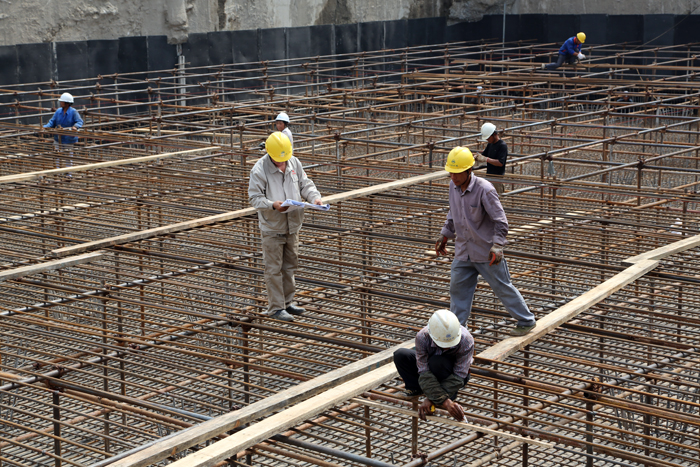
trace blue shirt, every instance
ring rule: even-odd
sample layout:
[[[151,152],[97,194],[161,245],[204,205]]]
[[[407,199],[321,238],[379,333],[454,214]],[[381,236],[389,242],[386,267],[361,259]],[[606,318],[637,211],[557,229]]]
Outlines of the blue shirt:
[[[566,40],[559,50],[559,54],[570,55],[568,56],[574,55],[578,55],[581,49],[582,45],[580,42],[578,45],[574,45],[575,35]]]
[[[69,107],[65,113],[63,108],[58,109],[50,120],[43,128],[54,128],[58,127],[63,128],[70,128],[74,126],[80,129],[83,125],[83,121],[76,110],[72,107]],[[78,138],[77,136],[61,135],[61,144],[73,144],[77,142]],[[58,141],[59,135],[55,135],[53,140]]]

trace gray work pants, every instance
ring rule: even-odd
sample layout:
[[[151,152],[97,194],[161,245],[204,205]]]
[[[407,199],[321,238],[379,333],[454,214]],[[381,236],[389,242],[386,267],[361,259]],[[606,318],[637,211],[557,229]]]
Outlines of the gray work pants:
[[[268,299],[268,315],[291,305],[295,294],[295,280],[294,275],[298,265],[298,258],[299,240],[298,233],[288,234],[278,234],[262,232],[262,245],[264,264],[264,276],[266,284]]]
[[[511,316],[517,320],[518,325],[525,326],[535,325],[535,317],[526,304],[521,294],[514,286],[511,281],[505,257],[500,263],[489,266],[489,263],[454,260],[451,267],[451,279],[450,286],[451,310],[458,318],[461,324],[466,326],[467,321],[471,313],[472,304],[479,273],[486,280]]]

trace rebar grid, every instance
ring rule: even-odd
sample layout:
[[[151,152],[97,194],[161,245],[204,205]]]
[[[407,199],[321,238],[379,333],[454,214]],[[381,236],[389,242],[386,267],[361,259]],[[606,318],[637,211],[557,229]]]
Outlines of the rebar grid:
[[[441,170],[450,149],[459,144],[477,149],[476,135],[483,120],[497,123],[510,150],[504,205],[510,224],[508,263],[513,281],[539,319],[623,270],[626,258],[699,234],[697,185],[700,170],[698,102],[694,46],[652,48],[622,44],[591,47],[588,63],[555,74],[536,70],[555,50],[550,43],[461,43],[325,57],[114,75],[62,83],[34,83],[0,89],[0,263],[5,271],[26,265],[41,266],[61,249],[247,209],[247,176],[277,111],[290,113],[296,153],[325,197]],[[308,311],[303,318],[284,326],[260,314],[266,304],[257,221],[252,214],[137,238],[113,241],[98,260],[3,281],[0,291],[0,465],[90,465],[223,414],[229,413],[414,337],[435,308],[448,307],[449,261],[429,254],[448,209],[446,180],[437,180],[337,202],[329,213],[307,214],[301,236],[301,268],[297,277],[299,301]],[[478,360],[460,397],[470,422],[558,443],[553,451],[432,422],[418,425],[391,408],[413,408],[397,394],[398,379],[363,397],[385,405],[379,409],[354,399],[283,434],[311,444],[293,445],[275,438],[230,458],[229,465],[367,465],[368,459],[392,465],[421,465],[410,456],[427,452],[431,465],[643,465],[696,465],[699,454],[698,304],[697,248],[664,259],[663,265],[502,363],[488,367]],[[58,153],[38,129],[48,120],[57,95],[72,91],[86,124],[71,155]],[[486,283],[479,283],[469,324],[480,352],[505,338],[512,321]],[[101,168],[88,166],[192,149],[199,152]],[[11,177],[41,171],[33,180],[15,181]],[[172,460],[202,447],[202,443],[168,459]]]

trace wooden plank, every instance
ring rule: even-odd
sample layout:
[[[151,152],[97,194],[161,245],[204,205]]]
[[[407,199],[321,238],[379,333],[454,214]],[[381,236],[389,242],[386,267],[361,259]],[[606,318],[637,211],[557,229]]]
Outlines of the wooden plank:
[[[171,464],[170,467],[211,467],[247,448],[319,414],[324,411],[348,400],[393,378],[398,375],[394,364],[390,363],[366,374],[353,379],[270,417],[260,423],[253,425]]]
[[[199,444],[291,405],[297,404],[321,393],[353,379],[379,368],[383,368],[382,380],[370,387],[375,387],[385,381],[394,377],[391,373],[386,371],[386,367],[394,368],[393,362],[393,353],[400,348],[414,348],[414,339],[391,348],[280,392],[244,408],[212,419],[182,431],[176,435],[158,442],[111,464],[110,467],[143,467],[164,459],[194,445]],[[272,417],[260,423],[253,427],[272,426]],[[364,392],[368,388],[347,396],[345,400]],[[273,434],[281,431],[275,428]],[[242,434],[236,433],[236,438]]]
[[[55,260],[33,265],[26,266],[0,271],[0,282],[15,279],[34,274],[60,269],[90,262],[98,259],[105,255],[101,252],[94,252],[86,254],[74,256],[58,260]]]
[[[608,297],[618,290],[646,274],[657,266],[659,262],[655,260],[643,260],[617,274],[608,280],[571,301],[537,321],[536,327],[528,334],[524,336],[508,338],[480,353],[476,358],[490,360],[501,361],[547,334],[559,326]]]
[[[553,448],[554,444],[533,439],[505,432],[471,424],[467,422],[462,422],[449,418],[434,416],[426,416],[427,420],[472,430],[486,434],[513,440],[546,448]],[[402,414],[412,417],[417,417],[419,412],[411,410],[404,409],[359,398],[353,398],[352,402],[370,407]]]
[[[168,153],[163,153],[154,155],[125,159],[61,168],[3,176],[0,177],[0,184],[9,183],[13,183],[38,179],[48,176],[72,172],[79,172],[124,165],[140,163],[163,159],[206,151],[220,151],[220,147],[208,147],[204,148],[194,149]]]
[[[642,260],[659,260],[695,247],[700,246],[700,235],[696,235],[664,246],[653,250],[651,250],[636,256],[630,257],[622,261],[623,264],[628,265],[635,264]]]
[[[252,215],[256,213],[253,207],[169,225],[158,227],[137,232],[93,241],[57,249],[51,252],[51,256],[60,257],[132,242],[166,234],[184,231],[198,227]],[[435,180],[445,178],[449,175],[445,170],[377,185],[329,196],[323,199],[325,203],[333,204],[352,199],[368,196],[374,194]]]

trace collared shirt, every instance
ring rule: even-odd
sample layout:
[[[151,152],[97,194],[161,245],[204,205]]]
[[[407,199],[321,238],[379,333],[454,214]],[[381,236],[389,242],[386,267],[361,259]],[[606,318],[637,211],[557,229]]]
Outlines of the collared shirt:
[[[446,237],[455,239],[455,259],[463,261],[482,262],[489,262],[489,252],[494,242],[505,246],[508,229],[508,224],[506,216],[495,189],[489,182],[476,176],[472,173],[470,183],[464,192],[450,180],[449,194],[450,210],[441,234]]]
[[[566,40],[559,50],[559,54],[570,55],[568,56],[576,55],[580,52],[582,45],[580,42],[577,46],[574,42],[575,36],[573,36]]]
[[[64,128],[70,128],[74,126],[80,129],[83,125],[83,121],[76,110],[72,107],[69,107],[65,113],[63,108],[59,108],[52,117],[48,123],[44,125],[44,128],[53,128],[57,127]],[[78,141],[78,137],[67,135],[61,135],[60,143],[65,144],[73,144]],[[53,140],[59,141],[59,135],[55,135]]]
[[[416,334],[415,345],[417,364],[419,374],[429,371],[428,360],[432,355],[455,355],[455,361],[453,369],[453,373],[462,378],[466,378],[469,372],[470,367],[474,359],[474,339],[466,327],[461,326],[461,339],[458,345],[445,349],[437,346],[428,333],[428,325]]]

